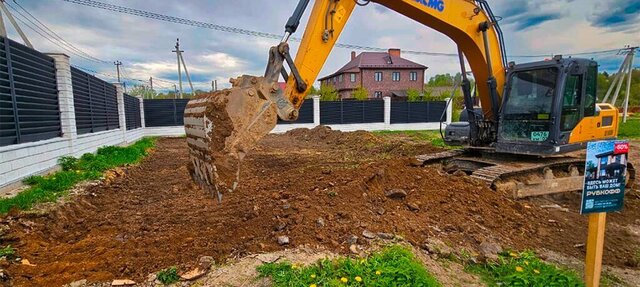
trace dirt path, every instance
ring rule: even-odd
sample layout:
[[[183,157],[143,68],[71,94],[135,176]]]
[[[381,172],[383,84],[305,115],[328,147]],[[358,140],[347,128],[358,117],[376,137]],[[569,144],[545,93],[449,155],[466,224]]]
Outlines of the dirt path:
[[[93,282],[122,278],[144,281],[150,273],[175,265],[186,271],[203,255],[212,256],[219,262],[249,254],[282,250],[276,241],[278,235],[290,236],[290,247],[319,246],[338,253],[348,253],[348,239],[355,234],[360,244],[367,243],[362,237],[363,230],[398,234],[416,246],[422,246],[428,237],[438,237],[459,249],[476,250],[483,241],[494,241],[511,248],[546,248],[569,256],[582,257],[584,250],[573,246],[586,240],[586,219],[576,213],[575,195],[545,199],[569,205],[570,212],[542,209],[537,201],[515,201],[495,192],[466,176],[447,175],[436,168],[414,167],[408,164],[409,156],[436,151],[431,146],[410,141],[402,137],[378,137],[366,132],[343,133],[319,129],[314,131],[300,130],[281,135],[269,135],[247,159],[242,171],[243,181],[237,191],[224,197],[221,205],[213,197],[198,190],[187,173],[187,151],[184,139],[161,139],[156,151],[139,166],[128,168],[126,174],[110,183],[87,188],[87,194],[78,196],[74,201],[43,215],[20,214],[4,218],[2,223],[11,229],[1,237],[3,244],[12,244],[21,256],[37,266],[2,263],[16,285],[55,286],[83,279]],[[616,266],[628,265],[640,246],[640,236],[628,230],[639,224],[640,200],[637,193],[629,193],[624,212],[610,217],[604,263]],[[395,187],[407,191],[406,199],[389,199],[383,193]]]

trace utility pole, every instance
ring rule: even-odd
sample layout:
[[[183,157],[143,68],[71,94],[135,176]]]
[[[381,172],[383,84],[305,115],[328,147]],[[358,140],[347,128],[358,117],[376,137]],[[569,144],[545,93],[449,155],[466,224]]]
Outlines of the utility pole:
[[[192,93],[195,95],[195,91],[193,87],[191,79],[189,74],[182,54],[183,50],[180,50],[179,45],[179,37],[176,42],[175,50],[171,51],[176,53],[177,59],[179,82],[180,93],[180,98],[184,97],[183,96],[182,79],[182,75],[181,68],[184,68],[185,74],[189,83],[190,88]]]
[[[115,61],[114,64],[116,66],[117,74],[117,80],[119,84],[121,82],[120,77],[120,65],[121,65],[123,64],[119,61]]]
[[[0,0],[0,8],[4,13],[7,17],[11,23],[22,39],[26,46],[33,49],[33,46],[17,23],[15,19],[5,5],[5,0]],[[3,22],[1,12],[0,14],[0,32],[1,36],[6,38],[7,36],[7,32]]]
[[[174,90],[174,99],[176,99],[176,95],[178,92],[178,91],[175,84],[173,84]]]
[[[212,91],[217,91],[217,80],[212,80],[211,84],[212,86]]]
[[[608,102],[615,106],[621,89],[626,77],[626,89],[625,98],[623,102],[623,122],[626,122],[628,114],[628,103],[631,91],[630,88],[632,78],[633,66],[633,62],[636,50],[640,47],[625,46],[625,48],[619,51],[618,55],[626,55],[607,92],[602,102]],[[612,95],[610,102],[609,100],[609,96]],[[613,94],[610,92],[614,91]]]
[[[178,76],[179,84],[179,98],[182,98],[182,75],[181,71],[180,54],[182,52],[184,52],[179,49],[179,38],[177,38],[175,48],[175,50],[171,51],[176,53],[177,61]]]
[[[153,80],[151,76],[149,79],[150,88],[153,92]]]

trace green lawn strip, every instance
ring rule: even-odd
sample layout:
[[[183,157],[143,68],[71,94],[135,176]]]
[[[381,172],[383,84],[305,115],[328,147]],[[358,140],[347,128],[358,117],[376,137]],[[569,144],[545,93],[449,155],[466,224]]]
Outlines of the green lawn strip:
[[[79,158],[69,157],[64,157],[59,160],[62,170],[47,176],[32,176],[24,180],[23,182],[31,186],[13,197],[0,199],[0,214],[5,214],[14,208],[21,210],[29,210],[34,204],[42,202],[51,202],[66,194],[68,190],[78,183],[85,180],[92,180],[100,178],[103,172],[109,169],[116,167],[139,162],[147,153],[148,149],[152,148],[155,142],[155,138],[144,138],[126,147],[113,146],[101,147],[95,154],[89,153],[85,154]]]
[[[479,275],[482,280],[490,286],[584,286],[584,284],[575,271],[553,265],[545,262],[540,259],[531,251],[525,251],[520,253],[508,252],[500,253],[497,261],[483,264],[470,264],[465,267],[466,271]]]
[[[622,123],[622,118],[620,118],[620,123],[619,128],[618,137],[624,139],[640,139],[640,118],[636,117],[631,117],[629,118],[628,118],[626,123]]]
[[[405,135],[410,137],[418,141],[423,141],[430,142],[433,146],[445,148],[458,148],[456,147],[445,144],[438,130],[408,130],[404,131],[394,130],[386,130],[382,131],[375,131],[372,133],[379,135]]]
[[[259,278],[270,277],[274,287],[285,286],[289,287],[296,286],[304,287],[323,286],[421,286],[441,286],[439,282],[435,279],[415,257],[411,251],[399,246],[389,246],[365,258],[349,258],[343,257],[336,259],[323,259],[308,266],[300,266],[289,262],[273,263],[265,263],[257,267]]]

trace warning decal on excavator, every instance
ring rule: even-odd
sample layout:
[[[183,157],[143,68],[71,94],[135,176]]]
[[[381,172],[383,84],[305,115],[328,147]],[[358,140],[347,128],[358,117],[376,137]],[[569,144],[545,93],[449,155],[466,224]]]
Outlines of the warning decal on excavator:
[[[627,141],[610,140],[606,141],[589,142],[587,146],[587,151],[585,169],[585,177],[582,197],[581,214],[616,211],[622,209],[624,196],[627,162],[628,158],[629,144]]]

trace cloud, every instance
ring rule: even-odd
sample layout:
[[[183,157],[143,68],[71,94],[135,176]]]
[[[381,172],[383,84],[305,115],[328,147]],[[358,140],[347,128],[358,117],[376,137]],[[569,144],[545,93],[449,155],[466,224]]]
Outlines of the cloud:
[[[559,19],[566,15],[568,13],[563,11],[565,9],[559,9],[558,2],[565,3],[568,1],[548,1],[550,0],[538,1],[516,0],[515,1],[511,1],[502,6],[498,6],[497,13],[504,20],[500,23],[506,26],[512,25],[517,30],[526,30],[538,26],[543,23]]]
[[[598,27],[604,27],[610,30],[617,31],[622,31],[633,30],[638,32],[640,19],[640,1],[618,0],[611,0],[603,2],[605,3],[599,2],[594,6],[594,12],[589,19],[592,25]]]

